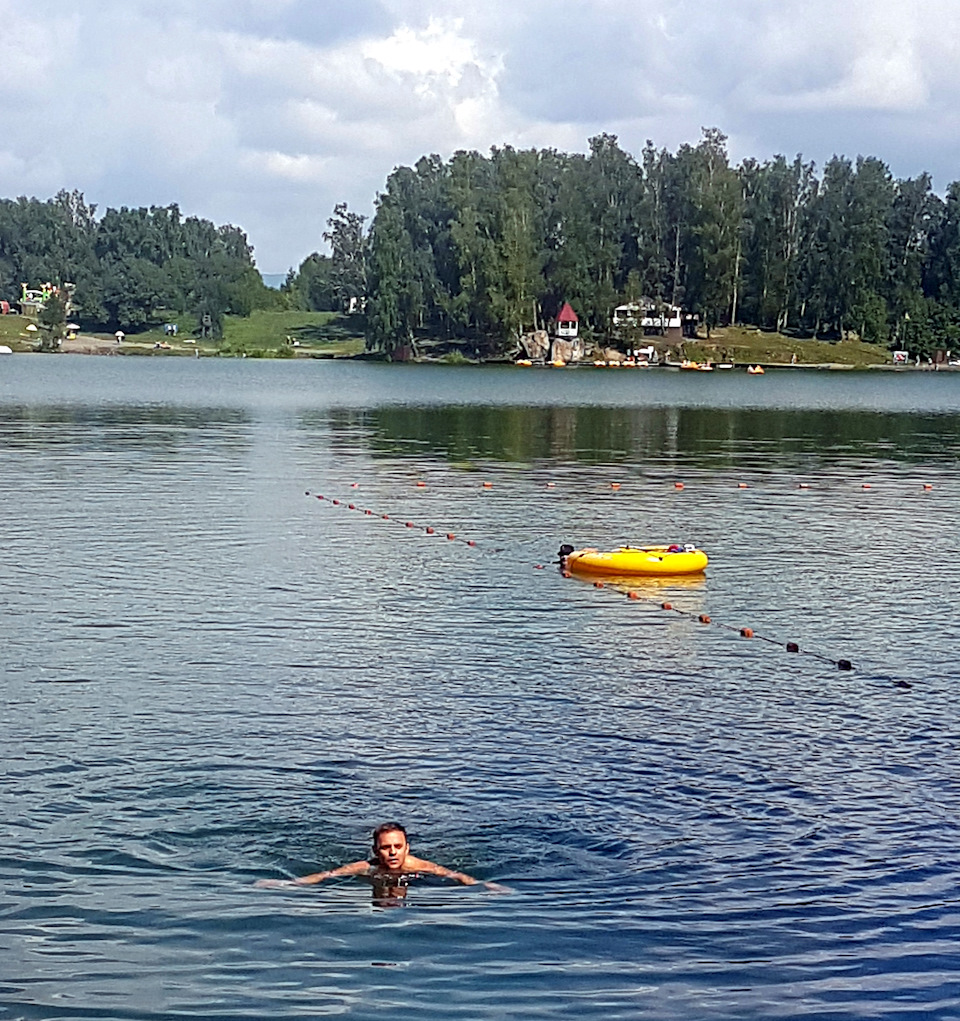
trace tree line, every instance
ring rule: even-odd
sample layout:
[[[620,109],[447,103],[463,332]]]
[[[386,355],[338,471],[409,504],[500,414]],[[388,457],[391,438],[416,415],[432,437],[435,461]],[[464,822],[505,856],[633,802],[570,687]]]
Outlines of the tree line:
[[[302,309],[313,311],[333,311],[352,312],[361,311],[365,306],[368,286],[366,274],[368,247],[368,238],[364,232],[365,217],[349,210],[347,203],[338,203],[327,223],[329,229],[322,234],[332,250],[330,256],[315,252],[305,258],[296,272],[291,268],[281,289],[291,303]]]
[[[850,335],[923,353],[960,344],[960,181],[949,185],[943,198],[933,192],[929,174],[900,180],[876,157],[832,157],[818,174],[813,163],[781,156],[731,165],[723,133],[707,128],[697,145],[684,144],[674,153],[648,142],[638,159],[622,149],[614,135],[592,137],[587,154],[494,147],[488,156],[460,150],[447,161],[434,154],[390,173],[368,233],[361,218],[339,206],[331,223],[331,256],[313,256],[287,281],[290,289],[315,287],[317,300],[340,306],[348,292],[365,297],[369,348],[389,353],[427,336],[459,339],[489,351],[544,323],[568,300],[589,332],[609,333],[611,312],[620,303],[643,298],[695,312],[707,328],[736,322],[829,340]]]
[[[24,282],[33,289],[49,281],[58,286],[72,282],[75,311],[87,326],[137,328],[162,318],[193,315],[220,336],[225,313],[248,315],[254,308],[269,307],[278,301],[278,294],[265,286],[253,260],[252,250],[243,231],[233,225],[215,226],[210,220],[182,216],[178,206],[109,209],[98,218],[95,206],[87,203],[79,191],[62,191],[49,201],[27,198],[0,200],[0,298],[17,302]]]

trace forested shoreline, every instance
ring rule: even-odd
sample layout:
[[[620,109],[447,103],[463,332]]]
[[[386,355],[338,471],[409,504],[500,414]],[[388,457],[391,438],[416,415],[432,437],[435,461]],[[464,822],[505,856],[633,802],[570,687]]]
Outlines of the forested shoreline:
[[[63,191],[45,202],[34,198],[0,199],[0,299],[19,302],[22,286],[73,284],[71,314],[80,318],[85,328],[136,329],[163,317],[191,314],[216,337],[221,333],[224,314],[248,315],[253,309],[270,307],[280,299],[278,293],[266,287],[255,266],[252,249],[242,229],[231,225],[218,226],[199,217],[183,217],[178,206],[108,209],[100,217],[80,192]]]
[[[460,150],[448,159],[424,155],[413,167],[399,166],[388,177],[367,231],[364,217],[337,204],[324,235],[331,254],[311,253],[277,292],[262,284],[246,234],[239,228],[181,214],[177,205],[97,210],[78,192],[61,191],[53,199],[0,199],[0,299],[17,302],[22,284],[73,284],[72,305],[84,328],[135,329],[190,314],[219,335],[224,315],[278,307],[359,312],[370,352],[392,357],[427,339],[448,341],[482,357],[508,353],[522,333],[544,327],[566,300],[572,303],[587,337],[609,338],[613,308],[641,300],[680,307],[698,317],[703,329],[743,323],[797,337],[840,339],[850,336],[923,355],[960,346],[960,182],[950,183],[942,197],[933,192],[930,175],[898,180],[878,157],[832,157],[820,171],[800,156],[730,162],[724,134],[707,128],[697,145],[683,144],[673,153],[649,142],[636,158],[607,133],[590,139],[587,154],[495,146],[488,155]]]
[[[587,154],[494,147],[489,155],[459,151],[448,160],[426,155],[412,167],[398,167],[388,178],[368,234],[357,242],[354,262],[362,255],[363,271],[357,275],[366,297],[369,348],[388,354],[428,336],[460,339],[487,354],[544,323],[568,300],[589,333],[609,333],[611,312],[619,303],[643,297],[697,314],[704,328],[741,322],[802,336],[835,339],[852,336],[921,354],[960,345],[960,183],[950,183],[943,198],[933,193],[930,175],[896,181],[881,159],[832,157],[818,175],[812,162],[780,156],[730,165],[724,134],[708,128],[697,145],[682,145],[674,154],[648,143],[638,159],[622,149],[613,135],[591,138]]]

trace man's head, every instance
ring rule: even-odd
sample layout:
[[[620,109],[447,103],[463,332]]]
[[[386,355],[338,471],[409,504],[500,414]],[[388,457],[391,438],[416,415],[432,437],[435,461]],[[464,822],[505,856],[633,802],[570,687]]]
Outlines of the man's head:
[[[373,833],[373,850],[375,859],[379,866],[390,871],[401,871],[409,850],[409,845],[405,829],[401,824],[394,822],[387,822],[377,827]]]

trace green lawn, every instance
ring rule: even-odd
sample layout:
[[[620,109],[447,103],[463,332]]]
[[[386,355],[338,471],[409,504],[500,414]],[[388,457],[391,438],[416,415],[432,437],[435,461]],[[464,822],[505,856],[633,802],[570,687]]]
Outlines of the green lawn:
[[[24,330],[29,320],[18,315],[10,314],[8,315],[0,315],[0,343],[8,346],[15,351],[30,351],[36,342],[36,334],[29,334]]]
[[[317,353],[329,356],[358,354],[363,350],[362,320],[332,312],[308,312],[292,310],[256,310],[249,317],[225,316],[224,335],[220,341],[198,339],[196,316],[172,316],[166,321],[178,324],[178,333],[175,337],[165,335],[162,323],[142,331],[126,333],[124,348],[129,353],[139,350],[153,350],[156,343],[170,344],[171,353],[191,353],[197,348],[206,355],[265,357],[302,357]]]
[[[193,354],[198,347],[203,355],[271,357],[307,357],[311,355],[340,356],[358,354],[364,349],[363,319],[331,312],[275,311],[257,310],[247,318],[231,316],[225,318],[223,339],[218,342],[197,338],[195,316],[171,317],[165,321],[178,323],[177,337],[165,336],[162,323],[138,332],[127,331],[124,344],[116,353],[141,354],[153,352],[156,344],[169,344],[171,353]],[[39,335],[25,332],[28,320],[18,315],[0,316],[0,343],[22,351],[32,350]],[[85,330],[80,332],[112,340],[112,333]]]
[[[686,357],[693,360],[732,361],[738,363],[789,364],[795,354],[797,364],[839,364],[860,367],[892,363],[891,352],[884,347],[855,340],[832,342],[809,339],[798,339],[777,333],[742,327],[729,327],[712,330],[710,339],[685,340],[683,349]]]
[[[240,353],[258,351],[273,353],[283,348],[291,352],[308,353],[312,352],[344,355],[361,353],[364,344],[362,319],[331,312],[270,311],[254,311],[249,318],[226,317],[222,349]]]

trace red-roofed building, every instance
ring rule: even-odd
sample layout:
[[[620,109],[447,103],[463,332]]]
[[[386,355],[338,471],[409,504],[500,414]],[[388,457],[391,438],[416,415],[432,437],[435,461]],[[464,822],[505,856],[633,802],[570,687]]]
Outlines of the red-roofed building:
[[[579,361],[583,353],[583,345],[578,335],[579,329],[578,317],[569,303],[565,302],[556,317],[552,322],[553,339],[551,345],[551,361],[567,363]]]
[[[569,303],[565,301],[556,318],[556,333],[558,337],[566,339],[572,339],[578,337],[579,325],[578,318],[576,314]]]

